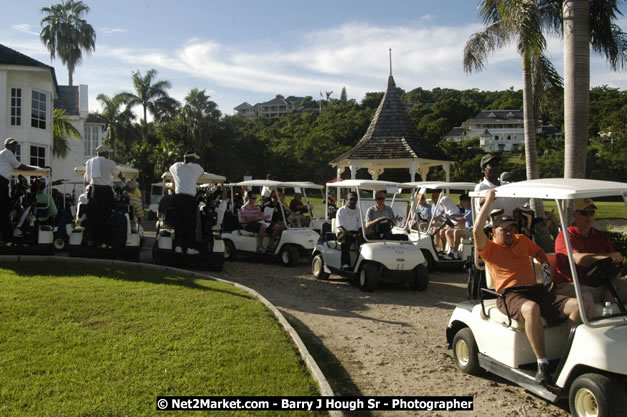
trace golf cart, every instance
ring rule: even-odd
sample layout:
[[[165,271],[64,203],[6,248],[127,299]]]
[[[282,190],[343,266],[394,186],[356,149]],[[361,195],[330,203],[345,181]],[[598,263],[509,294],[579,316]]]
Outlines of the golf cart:
[[[139,261],[143,234],[143,228],[133,220],[134,213],[128,201],[128,197],[125,192],[123,183],[115,179],[113,190],[114,197],[112,215],[111,245],[105,248],[99,248],[91,244],[93,229],[90,224],[94,219],[85,219],[84,212],[87,208],[78,209],[74,225],[69,238],[68,252],[71,257],[120,258],[132,261]],[[126,180],[135,179],[139,176],[139,170],[124,165],[118,167]],[[85,166],[75,167],[74,172],[81,177],[85,174]]]
[[[294,193],[301,193],[308,211],[307,215],[310,219],[310,223],[308,227],[320,233],[323,223],[325,223],[325,215],[324,186],[309,182],[288,182],[292,187],[285,187],[286,191],[289,193],[290,188],[292,189]]]
[[[288,222],[286,214],[282,204],[279,204],[280,212],[280,223],[284,228],[271,253],[257,253],[257,234],[243,229],[239,223],[239,214],[232,204],[230,216],[235,221],[229,222],[229,227],[224,226],[222,236],[225,246],[225,255],[227,260],[234,260],[240,255],[262,258],[278,259],[285,266],[292,266],[296,264],[302,259],[308,259],[320,235],[309,227],[292,227]],[[234,187],[244,187],[248,189],[265,187],[275,192],[281,188],[299,188],[299,183],[282,182],[270,180],[250,180],[229,185],[231,190],[231,202],[234,198]],[[264,247],[271,245],[270,238],[267,234],[264,238]]]
[[[428,287],[428,281],[427,262],[419,247],[409,241],[391,240],[371,240],[366,237],[365,226],[362,229],[363,244],[351,247],[351,262],[350,269],[341,269],[341,245],[337,238],[336,218],[331,219],[327,218],[327,223],[322,232],[313,254],[312,267],[312,272],[315,278],[325,280],[332,274],[340,275],[358,284],[363,291],[372,291],[376,289],[379,282],[408,283],[412,289],[423,291]],[[338,196],[343,192],[355,191],[358,196],[357,208],[362,224],[365,225],[365,218],[367,209],[375,205],[373,193],[386,189],[388,194],[396,194],[399,190],[399,184],[385,181],[363,180],[345,180],[327,184],[327,196],[331,188]],[[397,203],[395,213],[397,222],[403,222],[406,214],[407,205],[399,211],[401,205]],[[366,197],[365,193],[370,193],[370,197]]]
[[[158,218],[156,226],[156,240],[152,250],[153,259],[157,264],[180,265],[197,264],[216,271],[222,271],[225,258],[224,241],[219,237],[219,233],[214,233],[214,228],[219,229],[221,221],[218,215],[218,209],[220,192],[211,191],[207,186],[222,183],[227,179],[223,176],[205,172],[197,179],[197,191],[196,196],[197,210],[196,238],[198,254],[176,253],[173,246],[175,236],[174,219],[174,208],[171,204]],[[173,183],[171,172],[166,172],[161,177],[164,184]]]
[[[36,202],[36,184],[28,180],[37,177],[45,177],[50,178],[51,170],[47,168],[39,168],[28,171],[14,170],[13,175],[16,179],[11,188],[10,222],[14,224],[13,236],[14,244],[0,248],[0,254],[7,255],[50,255],[54,253],[53,241],[54,237],[52,222],[48,218],[49,202],[52,198],[52,189],[51,184],[46,185],[47,203],[40,203]]]
[[[152,183],[150,191],[150,200],[149,205],[147,211],[147,216],[151,219],[156,219],[158,210],[159,203],[164,194],[165,188],[164,190],[165,183],[162,181],[154,183]]]
[[[544,329],[544,342],[553,375],[548,384],[535,383],[536,359],[524,331],[524,326],[497,310],[492,280],[486,268],[485,288],[480,290],[480,299],[467,301],[458,304],[453,312],[448,325],[446,336],[458,368],[468,374],[477,375],[485,370],[500,376],[551,402],[568,397],[571,414],[575,416],[610,416],[625,415],[627,371],[627,313],[623,302],[614,290],[613,312],[605,311],[603,316],[598,316],[602,306],[597,306],[596,311],[585,311],[580,280],[577,274],[569,237],[567,232],[564,237],[582,322],[569,330],[566,321]],[[562,230],[567,230],[566,215],[568,203],[574,199],[619,196],[627,201],[627,183],[594,180],[557,178],[524,181],[501,186],[496,189],[496,197],[501,198],[529,198],[554,200],[557,205]],[[471,193],[471,197],[483,197],[485,192]],[[555,256],[548,254],[551,263],[555,264]],[[605,283],[611,292],[612,286],[609,280]],[[481,266],[475,256],[476,267]]]
[[[444,219],[435,221],[433,216],[426,218],[420,216],[417,211],[420,200],[430,190],[440,190],[439,200],[432,202],[431,211],[439,203],[442,198],[449,195],[452,190],[461,190],[464,194],[474,190],[476,184],[468,182],[411,182],[402,184],[402,188],[411,188],[411,205],[409,214],[403,224],[394,228],[392,233],[407,234],[410,241],[415,243],[422,251],[424,256],[428,263],[428,267],[430,271],[442,268],[461,268],[471,260],[473,247],[472,238],[468,237],[462,238],[459,247],[454,249],[461,254],[460,259],[455,259],[445,256],[443,252],[438,251],[434,241],[434,236],[446,226],[456,228],[454,222],[445,215],[440,216]]]

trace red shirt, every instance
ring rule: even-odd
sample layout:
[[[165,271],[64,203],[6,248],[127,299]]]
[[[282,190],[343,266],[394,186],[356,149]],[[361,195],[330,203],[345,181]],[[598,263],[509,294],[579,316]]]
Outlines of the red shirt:
[[[517,233],[511,246],[502,246],[488,239],[486,246],[479,253],[491,275],[497,292],[501,293],[509,287],[535,285],[536,281],[535,275],[530,257],[535,257],[542,249],[536,244],[524,235]]]
[[[587,238],[582,235],[576,225],[572,225],[568,229],[570,243],[573,253],[605,253],[614,252],[615,250],[607,234],[604,233],[593,227],[591,228],[589,236]],[[556,270],[556,275],[554,279],[556,283],[572,282],[572,278],[568,258],[563,232],[560,232],[555,241],[555,249],[557,265]],[[577,265],[577,274],[580,278],[586,273],[588,268]]]

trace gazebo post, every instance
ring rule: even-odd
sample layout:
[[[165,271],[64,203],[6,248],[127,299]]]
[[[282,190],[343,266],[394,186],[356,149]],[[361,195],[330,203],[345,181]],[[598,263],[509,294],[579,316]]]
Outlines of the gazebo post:
[[[409,170],[411,181],[411,182],[415,182],[415,176],[417,171],[420,166],[420,163],[416,160],[411,160],[409,164]]]
[[[449,163],[445,163],[444,165],[443,163],[443,168],[445,172],[445,174],[446,182],[450,182],[450,168],[451,164]]]

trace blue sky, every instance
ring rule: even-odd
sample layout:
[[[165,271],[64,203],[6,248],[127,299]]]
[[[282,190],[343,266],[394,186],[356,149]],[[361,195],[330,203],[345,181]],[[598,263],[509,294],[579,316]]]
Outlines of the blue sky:
[[[159,72],[158,78],[171,81],[170,95],[181,101],[192,88],[205,89],[223,113],[233,114],[233,107],[245,101],[252,104],[272,99],[276,94],[319,97],[320,91],[334,91],[332,97],[338,98],[342,87],[346,87],[348,96],[360,101],[367,91],[384,91],[389,71],[388,50],[392,49],[394,77],[398,86],[408,91],[415,87],[494,90],[521,88],[520,57],[512,47],[490,55],[487,67],[481,73],[465,74],[462,67],[463,46],[470,35],[482,29],[474,0],[334,0],[303,1],[295,0],[238,1],[182,0],[177,2],[160,0],[84,0],[91,10],[86,18],[97,32],[95,53],[84,58],[74,75],[74,84],[89,84],[90,110],[100,109],[95,98],[100,92],[111,96],[122,91],[131,91],[131,73],[135,70],[146,71],[152,67]],[[58,59],[52,60],[38,36],[43,15],[39,8],[50,5],[52,1],[26,0],[0,0],[0,43],[55,67],[59,84],[67,84],[67,71]],[[627,89],[627,73],[611,71],[603,59],[593,53],[591,61],[591,86],[606,85]],[[561,74],[563,58],[561,39],[549,38],[548,47],[550,58]],[[626,31],[627,20],[622,16],[618,23]]]

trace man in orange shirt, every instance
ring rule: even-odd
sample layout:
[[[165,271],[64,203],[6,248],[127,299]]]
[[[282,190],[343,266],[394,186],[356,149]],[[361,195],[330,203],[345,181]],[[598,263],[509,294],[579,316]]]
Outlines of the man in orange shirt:
[[[473,229],[475,245],[495,283],[496,291],[506,295],[506,301],[509,312],[513,319],[523,322],[525,331],[533,351],[537,358],[538,368],[535,381],[545,384],[548,380],[548,360],[545,355],[544,330],[541,318],[544,317],[550,325],[556,324],[561,317],[567,317],[571,325],[580,320],[579,310],[576,299],[552,293],[542,284],[536,284],[535,275],[529,257],[535,258],[542,263],[546,278],[545,284],[551,283],[547,257],[541,248],[523,234],[516,234],[518,228],[510,215],[498,215],[493,218],[493,240],[489,240],[483,229],[490,212],[492,204],[495,199],[495,189],[488,189],[486,193],[486,198]],[[507,315],[502,298],[497,298],[497,306],[500,311]]]

